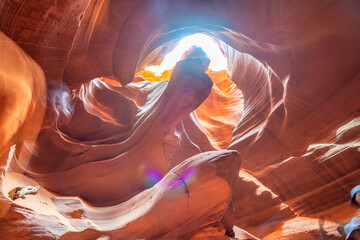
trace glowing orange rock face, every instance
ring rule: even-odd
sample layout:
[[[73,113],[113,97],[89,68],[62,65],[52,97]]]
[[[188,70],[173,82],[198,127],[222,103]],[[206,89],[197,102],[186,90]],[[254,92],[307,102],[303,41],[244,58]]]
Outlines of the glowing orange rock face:
[[[0,140],[0,166],[5,168],[10,145],[23,143],[24,145],[28,144],[29,155],[31,153],[44,116],[46,96],[46,89],[44,75],[40,67],[14,42],[0,31],[0,56],[2,60],[0,64],[0,97],[1,101],[0,112],[0,135],[2,136]]]
[[[1,47],[0,51],[1,57],[0,78],[1,116],[0,133],[2,137],[0,141],[0,155],[4,154],[3,150],[7,149],[11,145],[30,138],[34,141],[43,118],[45,97],[46,92],[44,75],[41,69],[26,53],[4,34],[0,32],[0,37]]]
[[[156,82],[164,80],[170,80],[170,75],[171,77],[172,70],[167,70],[160,74],[162,75],[158,76],[153,72],[148,70],[142,70],[138,72],[137,71],[137,76],[138,75],[144,78],[149,81],[153,81]]]
[[[232,137],[232,133],[241,118],[243,108],[242,95],[241,91],[237,87],[230,79],[229,73],[225,70],[217,72],[209,71],[207,73],[214,83],[211,93],[207,99],[203,103],[195,112],[199,119],[199,128],[203,130],[208,137],[213,146],[218,149],[226,149],[230,144]]]

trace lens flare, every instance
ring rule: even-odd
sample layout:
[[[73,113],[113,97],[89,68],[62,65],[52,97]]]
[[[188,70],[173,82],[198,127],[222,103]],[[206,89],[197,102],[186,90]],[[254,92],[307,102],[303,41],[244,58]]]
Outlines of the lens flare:
[[[145,176],[144,183],[145,187],[149,188],[153,186],[157,183],[163,178],[163,174],[159,171],[155,169],[150,168],[150,169],[145,170]]]
[[[145,170],[145,177],[143,181],[144,185],[146,188],[150,188],[162,180],[162,186],[166,186],[165,187],[173,190],[177,190],[181,188],[184,188],[187,193],[188,191],[188,186],[195,181],[197,173],[197,172],[196,168],[190,168],[186,169],[180,174],[174,172],[174,174],[178,176],[176,180],[172,180],[170,181],[165,178],[166,179],[163,179],[164,175],[158,170],[153,168],[150,168]]]

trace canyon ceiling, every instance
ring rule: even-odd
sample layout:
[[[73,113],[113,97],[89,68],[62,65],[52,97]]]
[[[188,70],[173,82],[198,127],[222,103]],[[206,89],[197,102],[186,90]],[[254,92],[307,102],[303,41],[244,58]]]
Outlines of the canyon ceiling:
[[[7,239],[211,239],[318,239],[320,235],[330,239],[343,239],[336,228],[359,213],[348,205],[350,190],[360,182],[360,0],[281,1],[225,0],[1,0],[0,5],[0,158],[0,238]],[[185,59],[172,70],[170,81],[152,81],[136,74],[147,66],[159,64],[184,36],[202,32],[215,40],[228,60],[228,72],[203,71],[195,60]],[[8,192],[17,186],[40,185],[39,193],[11,201]]]

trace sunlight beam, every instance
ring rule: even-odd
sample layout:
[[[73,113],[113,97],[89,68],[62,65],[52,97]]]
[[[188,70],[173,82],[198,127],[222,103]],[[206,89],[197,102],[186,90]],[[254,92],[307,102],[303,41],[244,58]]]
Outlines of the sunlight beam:
[[[160,65],[146,67],[145,70],[151,71],[156,73],[156,76],[161,76],[161,73],[174,67],[176,63],[180,60],[184,52],[193,46],[197,46],[202,48],[210,59],[211,61],[208,68],[214,71],[227,70],[227,61],[217,44],[209,37],[203,34],[197,33],[198,34],[191,35],[186,37],[181,40],[174,50],[168,53]]]

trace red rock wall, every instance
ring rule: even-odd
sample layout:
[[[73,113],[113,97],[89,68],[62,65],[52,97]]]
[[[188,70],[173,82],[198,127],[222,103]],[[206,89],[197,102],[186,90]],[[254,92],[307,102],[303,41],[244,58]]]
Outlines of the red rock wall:
[[[1,21],[0,22],[0,30],[13,40],[31,56],[42,68],[47,78],[57,80],[62,80],[64,69],[67,63],[69,54],[72,48],[74,38],[77,33],[85,10],[91,1],[72,1],[62,0],[54,2],[48,1],[17,1],[2,1],[0,4]]]

